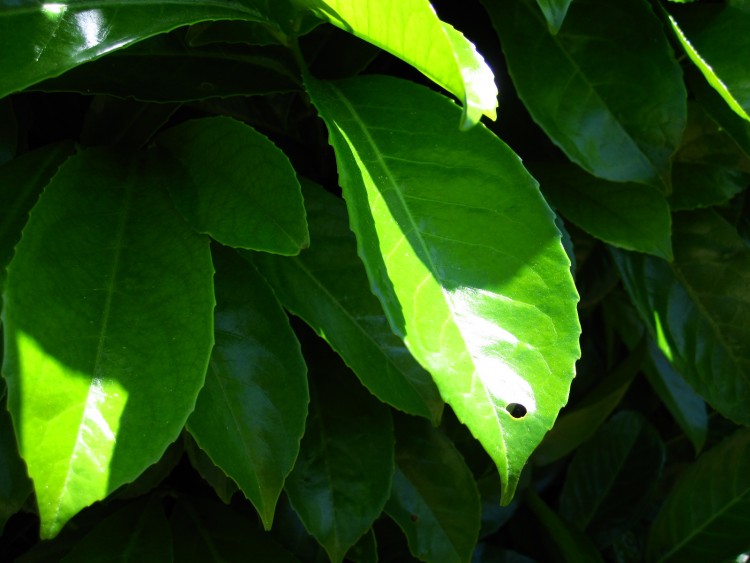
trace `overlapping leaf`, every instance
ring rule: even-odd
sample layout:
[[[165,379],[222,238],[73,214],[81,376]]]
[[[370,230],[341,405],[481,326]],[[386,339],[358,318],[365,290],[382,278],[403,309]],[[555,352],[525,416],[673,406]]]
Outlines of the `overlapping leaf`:
[[[58,3],[3,0],[0,4],[0,68],[14,70],[0,74],[0,98],[48,78],[57,76],[72,68],[149,37],[200,21],[223,19],[250,20],[276,25],[267,11],[258,8],[261,2],[230,0],[176,0],[167,4],[154,0],[125,0],[116,3],[106,2],[93,3],[83,0],[70,0]]]
[[[474,46],[458,31],[451,26],[439,20],[428,0],[360,0],[355,3],[348,0],[295,0],[298,4],[306,6],[331,23],[380,47],[411,64],[432,80],[456,96],[464,106],[462,127],[469,128],[478,122],[483,114],[495,120],[495,110],[497,106],[497,90],[492,72]]]
[[[208,234],[221,243],[233,247],[259,250],[293,256],[309,243],[303,202],[295,172],[287,157],[266,137],[243,123],[226,117],[214,117],[188,121],[169,129],[158,137],[157,143],[181,164],[186,173],[184,180],[170,185],[170,191],[177,207],[196,230]]]
[[[438,423],[444,404],[429,374],[413,359],[401,340],[392,333],[380,304],[370,291],[365,271],[356,252],[356,242],[348,226],[345,207],[342,201],[309,182],[302,181],[311,235],[311,247],[293,259],[257,253],[252,258],[273,287],[274,291],[286,308],[303,319],[336,350],[368,389],[381,400],[407,413],[424,416]]]
[[[441,96],[414,84],[384,77],[365,77],[338,82],[309,81],[309,91],[329,130],[354,232],[374,291],[380,299],[393,330],[403,338],[416,359],[430,371],[444,398],[496,461],[503,481],[503,501],[509,502],[524,464],[566,401],[578,348],[579,328],[575,308],[577,297],[553,215],[538,192],[537,185],[506,145],[482,127],[463,133],[455,128],[456,107]]]
[[[563,22],[569,8],[572,0],[537,0],[537,3],[542,11],[547,22],[550,33],[555,34],[558,32]]]
[[[8,386],[8,401],[22,454],[34,483],[42,522],[41,537],[53,537],[73,514],[133,479],[159,459],[168,445],[176,439],[194,405],[204,379],[213,340],[213,274],[207,238],[193,232],[174,209],[163,186],[172,181],[147,159],[103,150],[89,150],[69,159],[53,178],[31,214],[9,268],[4,298],[5,353],[3,370]]]
[[[572,3],[559,32],[553,36],[548,31],[545,19],[535,2],[528,0],[484,1],[499,35],[514,84],[534,120],[543,128],[553,142],[562,148],[570,159],[595,175],[607,180],[647,183],[664,189],[669,186],[670,156],[678,145],[686,117],[686,94],[679,66],[673,56],[660,24],[647,4],[639,0],[619,0],[603,3],[593,0],[581,0]]]
[[[746,408],[750,397],[750,334],[750,296],[746,290],[750,281],[750,250],[733,227],[714,211],[702,210],[675,214],[673,242],[675,258],[672,263],[643,255],[615,253],[616,262],[632,300],[662,351],[695,390],[723,415],[739,423],[750,424],[750,411]]]
[[[744,429],[736,432],[733,436],[700,457],[681,477],[669,494],[658,515],[651,531],[647,552],[649,561],[697,562],[711,560],[732,560],[741,553],[750,549],[750,434],[750,429]]]
[[[215,320],[216,340],[205,384],[199,395],[195,409],[188,421],[188,429],[200,446],[211,458],[240,488],[257,509],[266,528],[270,530],[277,500],[286,477],[294,464],[304,430],[308,399],[306,368],[299,346],[283,310],[263,279],[251,265],[232,253],[226,256],[216,251],[213,258],[217,269],[214,282],[217,302]]]
[[[10,417],[6,409],[6,403],[4,399],[0,398],[0,536],[8,519],[19,510],[32,491],[32,485],[26,473],[26,468],[23,461],[19,455],[17,444]],[[4,387],[0,392],[0,397],[4,396]]]
[[[238,487],[236,483],[224,473],[198,445],[189,433],[185,432],[183,435],[185,447],[185,451],[192,466],[213,489],[219,499],[226,504],[230,503],[234,493],[238,491]]]

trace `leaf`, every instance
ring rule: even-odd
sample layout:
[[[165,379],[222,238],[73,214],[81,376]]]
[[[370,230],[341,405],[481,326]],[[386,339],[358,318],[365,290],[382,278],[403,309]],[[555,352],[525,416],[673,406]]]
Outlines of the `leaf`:
[[[537,0],[537,3],[543,14],[547,22],[549,32],[553,35],[559,32],[572,0]]]
[[[29,89],[47,92],[74,92],[106,94],[158,102],[180,102],[235,95],[256,95],[300,90],[300,80],[293,61],[285,48],[242,48],[224,45],[188,48],[171,36],[160,35],[115,52],[106,57],[76,67],[59,76],[35,84]]]
[[[447,437],[422,420],[399,416],[396,420],[396,464],[391,495],[384,511],[397,523],[407,536],[411,553],[421,561],[462,562],[470,561],[479,534],[481,509],[479,493],[472,474],[459,453]]]
[[[709,558],[717,561],[734,559],[741,552],[750,550],[750,464],[750,428],[736,431],[733,436],[705,453],[685,471],[668,495],[651,529],[647,554],[647,561],[678,561],[682,562],[705,561]]]
[[[324,547],[332,563],[340,563],[348,551],[369,528],[382,511],[390,492],[394,464],[393,453],[394,444],[392,421],[387,407],[373,399],[354,379],[345,377],[339,365],[326,366],[325,371],[321,370],[310,383],[311,402],[306,431],[295,467],[287,480],[285,488],[290,502],[308,531]]]
[[[16,155],[18,141],[18,125],[12,103],[10,99],[0,99],[0,167]]]
[[[41,519],[41,537],[52,538],[76,512],[135,478],[159,458],[179,434],[203,384],[213,339],[213,272],[207,239],[192,232],[173,208],[163,187],[173,179],[146,157],[114,154],[108,150],[94,149],[70,158],[53,178],[31,214],[9,269],[4,298],[5,353],[3,370],[8,386],[8,403],[19,440],[19,448],[34,482]],[[46,265],[44,277],[39,275],[39,265]]]
[[[596,434],[579,448],[569,467],[560,498],[560,514],[580,530],[586,530],[589,536],[601,547],[609,545],[621,534],[629,529],[645,511],[662,471],[665,460],[665,447],[657,433],[640,414],[629,411],[621,411],[600,428]]]
[[[334,83],[311,81],[308,85],[314,102],[326,122],[335,151],[350,218],[373,290],[381,301],[393,331],[402,338],[416,359],[431,373],[443,397],[497,463],[503,484],[503,504],[510,502],[523,465],[566,402],[578,348],[579,326],[575,309],[577,297],[553,215],[539,193],[537,185],[508,147],[482,126],[463,133],[452,127],[457,109],[443,97],[413,83],[385,77],[362,77]]]
[[[236,483],[223,472],[220,468],[216,466],[208,455],[200,448],[192,437],[189,432],[184,432],[183,436],[186,452],[191,465],[200,475],[213,489],[216,494],[223,503],[229,505],[234,494],[239,489]]]
[[[74,148],[72,143],[63,142],[46,146],[18,157],[0,166],[0,290],[2,290],[5,280],[5,270],[13,256],[15,246],[20,239],[22,230],[28,218],[28,214],[42,190],[60,166],[72,153]]]
[[[664,196],[655,188],[643,184],[611,182],[593,177],[574,165],[562,163],[558,164],[548,163],[533,169],[534,175],[540,182],[543,193],[559,212],[572,222],[596,238],[618,247],[651,254],[668,260],[672,259],[670,208]]]
[[[170,522],[174,544],[174,561],[182,563],[231,563],[239,561],[247,561],[249,556],[254,561],[267,561],[277,563],[291,563],[298,560],[266,534],[256,528],[254,522],[243,515],[220,503],[193,496],[181,498],[175,505],[170,518]]]
[[[91,563],[128,562],[139,563],[151,561],[155,562],[172,560],[172,541],[168,522],[158,501],[153,499],[130,503],[96,525],[84,538],[79,541],[68,555],[62,559],[60,563]]]
[[[181,440],[177,440],[169,445],[164,453],[158,461],[150,466],[138,476],[136,480],[121,487],[108,497],[110,506],[114,500],[133,499],[144,496],[155,489],[168,478],[181,461],[184,451],[184,447]],[[90,512],[84,512],[87,516],[91,517]]]
[[[706,401],[723,415],[741,424],[750,424],[750,412],[746,407],[750,398],[750,362],[747,329],[750,324],[750,297],[746,291],[750,278],[750,251],[732,226],[712,210],[675,213],[673,241],[675,260],[671,263],[642,255],[614,253],[616,263],[632,301],[659,347],[675,368]]]
[[[681,10],[675,10],[676,17],[669,14],[669,20],[676,35],[686,53],[732,110],[744,119],[750,121],[750,73],[744,63],[750,56],[750,4],[745,0],[733,0],[725,5],[707,5],[703,4],[685,7]]]
[[[558,460],[567,455],[591,438],[618,405],[629,388],[631,383],[643,364],[645,347],[640,343],[620,365],[590,392],[571,410],[564,409],[555,424],[534,453],[533,459],[536,465],[545,465]]]
[[[247,263],[233,253],[225,254],[217,250],[213,255],[217,271],[214,279],[217,302],[215,316],[216,340],[205,384],[198,397],[195,410],[188,420],[187,428],[200,447],[235,482],[258,511],[266,529],[271,529],[275,507],[285,479],[295,463],[304,431],[309,397],[307,387],[306,368],[299,346],[285,314],[261,276]]]
[[[70,69],[147,38],[196,22],[221,19],[258,21],[276,26],[273,20],[256,7],[258,0],[240,2],[229,0],[174,0],[166,6],[162,2],[152,1],[125,0],[117,3],[99,2],[93,4],[84,0],[70,0],[64,3],[34,3],[3,0],[0,13],[0,68],[14,70],[0,74],[0,98],[52,77],[58,76]]]
[[[159,135],[156,142],[181,164],[186,174],[184,181],[169,186],[177,207],[195,229],[228,246],[292,255],[309,244],[304,207],[299,185],[290,161],[270,140],[247,125],[227,117],[211,117],[184,122]]]
[[[345,207],[342,201],[310,182],[302,181],[311,235],[311,247],[294,258],[279,257],[268,254],[253,254],[252,259],[272,286],[276,295],[286,308],[304,320],[337,351],[361,381],[376,397],[402,411],[426,417],[438,423],[442,412],[443,402],[431,377],[413,358],[400,339],[391,332],[381,305],[369,289],[365,271],[356,253],[356,241],[348,227]]]
[[[428,0],[360,0],[355,3],[345,0],[297,0],[297,3],[313,10],[321,18],[395,55],[416,68],[437,84],[456,96],[465,107],[460,126],[465,130],[478,123],[482,115],[496,120],[497,97],[498,93],[491,70],[472,43],[450,25],[440,21]]]
[[[675,210],[705,207],[724,203],[745,189],[750,183],[750,156],[744,153],[731,136],[696,103],[689,106],[688,123],[681,145],[674,157],[673,168],[674,191],[670,196],[670,206]]]
[[[678,145],[686,118],[686,93],[679,65],[675,60],[660,23],[646,2],[638,0],[615,0],[606,4],[593,0],[580,0],[572,3],[559,32],[553,36],[548,33],[546,20],[532,0],[482,1],[485,5],[499,34],[514,85],[533,118],[570,159],[594,175],[610,181],[646,183],[664,190],[669,187],[670,157]]]
[[[363,536],[359,540],[346,554],[346,560],[349,560],[355,563],[377,563],[379,559],[378,558],[377,542],[375,534],[372,528]]]
[[[19,511],[32,491],[32,484],[27,475],[25,464],[19,455],[16,438],[13,429],[11,419],[7,412],[5,400],[0,400],[0,536],[2,534],[5,524],[11,516]],[[4,394],[0,391],[0,396]]]

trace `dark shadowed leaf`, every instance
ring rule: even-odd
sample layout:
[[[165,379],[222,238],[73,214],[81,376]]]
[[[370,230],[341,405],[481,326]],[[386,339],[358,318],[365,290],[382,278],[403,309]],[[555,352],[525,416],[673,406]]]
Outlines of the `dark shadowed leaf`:
[[[276,503],[285,479],[295,462],[304,430],[308,399],[306,368],[299,345],[283,310],[263,278],[251,265],[233,252],[220,249],[214,252],[216,305],[215,318],[216,339],[205,384],[199,395],[195,410],[188,420],[188,429],[198,444],[229,477],[233,479],[259,512],[266,529],[271,527]]]
[[[170,186],[170,191],[177,207],[195,229],[228,246],[292,255],[296,254],[309,243],[304,207],[299,185],[293,168],[286,156],[270,140],[247,125],[228,117],[214,117],[187,121],[170,129],[157,137],[157,143],[182,165],[186,173],[184,181]]]
[[[673,232],[674,261],[670,263],[646,255],[614,253],[615,260],[633,302],[656,342],[675,368],[708,403],[728,418],[744,424],[750,423],[750,352],[748,331],[750,326],[750,296],[747,290],[750,279],[750,249],[737,234],[736,229],[713,210],[675,213]]]
[[[189,432],[184,432],[183,436],[185,447],[185,451],[192,466],[213,489],[219,499],[226,504],[230,504],[232,497],[239,489],[236,483],[230,478],[218,467],[213,462],[206,452],[201,449],[192,437]]]
[[[284,487],[292,505],[308,531],[324,548],[333,563],[340,563],[347,552],[370,527],[381,512],[390,492],[394,465],[393,454],[394,442],[392,422],[388,408],[374,399],[338,361],[317,372],[310,384],[310,412],[298,460]]]
[[[644,512],[661,474],[665,459],[664,445],[656,432],[641,415],[630,411],[621,411],[605,424],[591,439],[580,447],[569,467],[560,498],[560,514],[580,530],[585,530],[598,546],[608,546],[618,536],[627,530]]]
[[[16,438],[12,425],[11,419],[6,409],[6,403],[4,399],[0,401],[0,536],[8,519],[20,509],[32,491],[32,483],[28,477],[25,464],[19,455]],[[0,396],[4,394],[0,391]]]
[[[329,129],[350,218],[373,290],[381,301],[393,331],[402,337],[415,358],[430,371],[442,395],[495,461],[503,481],[503,503],[510,502],[523,464],[549,428],[566,400],[578,350],[577,296],[554,216],[516,155],[482,125],[464,133],[455,129],[456,106],[441,96],[415,84],[391,78],[370,76],[337,82],[309,81],[312,98]]]
[[[147,157],[94,149],[69,158],[50,182],[30,216],[9,269],[4,298],[5,353],[3,370],[8,386],[8,403],[19,438],[19,447],[33,479],[42,522],[41,537],[53,537],[72,515],[133,479],[161,457],[168,445],[178,437],[203,384],[213,341],[213,274],[208,239],[193,232],[174,209],[164,186],[174,179]],[[39,276],[39,264],[47,265],[44,276]]]
[[[479,494],[472,474],[458,451],[448,438],[423,420],[399,416],[395,419],[396,439],[396,465],[391,496],[385,508],[386,513],[398,524],[407,537],[412,555],[423,561],[466,562],[470,560],[479,533],[481,508]]]
[[[318,186],[302,180],[311,238],[311,246],[294,259],[256,253],[251,257],[272,286],[276,294],[286,308],[303,319],[336,350],[368,389],[381,400],[407,413],[421,415],[438,422],[444,405],[431,377],[413,358],[400,339],[391,331],[381,305],[370,290],[364,268],[356,252],[356,241],[349,228],[344,203]]]
[[[376,537],[374,532],[371,528],[366,534],[362,536],[359,540],[346,554],[346,560],[352,561],[354,563],[378,563],[378,549]]]
[[[679,66],[675,60],[660,23],[647,3],[639,0],[613,0],[605,4],[596,0],[580,0],[572,3],[559,32],[553,36],[547,31],[547,23],[536,3],[531,0],[484,1],[500,37],[514,84],[533,118],[570,159],[596,176],[609,180],[647,183],[663,189],[669,186],[670,156],[678,145],[686,117],[686,94]]]
[[[734,560],[741,552],[750,550],[750,429],[737,430],[733,436],[705,453],[687,469],[670,492],[655,521],[649,538],[648,561],[674,561],[679,563]]]
[[[10,98],[0,100],[0,166],[12,158],[16,155],[18,141],[18,125],[13,106]]]
[[[168,522],[159,500],[155,497],[150,500],[143,500],[130,503],[103,520],[78,542],[69,554],[61,560],[61,563],[156,563],[172,560],[172,540]]]
[[[563,22],[569,8],[572,0],[537,0],[538,5],[545,17],[550,33],[554,35],[558,32]]]

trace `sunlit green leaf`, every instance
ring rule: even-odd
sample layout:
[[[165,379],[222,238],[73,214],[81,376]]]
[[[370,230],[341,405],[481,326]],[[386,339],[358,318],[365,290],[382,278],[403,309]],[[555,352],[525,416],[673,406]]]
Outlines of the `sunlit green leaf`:
[[[480,528],[480,501],[473,475],[450,440],[423,420],[399,416],[396,420],[396,465],[391,496],[385,508],[386,513],[401,527],[407,537],[412,554],[422,561],[465,562],[470,561]]]
[[[309,417],[298,460],[284,487],[292,505],[309,532],[324,547],[332,563],[340,563],[347,552],[368,529],[381,512],[390,493],[394,464],[394,441],[391,417],[387,407],[370,396],[365,389],[339,365],[327,366],[310,381],[311,400]]]
[[[675,260],[671,263],[644,255],[615,253],[616,262],[632,300],[661,350],[693,388],[712,406],[726,417],[741,423],[750,423],[750,411],[746,408],[750,399],[750,350],[747,345],[750,322],[750,294],[746,291],[750,280],[750,249],[742,240],[733,227],[712,210],[675,213],[673,241]]]
[[[675,60],[660,23],[646,2],[639,0],[614,0],[604,3],[594,0],[579,0],[572,3],[559,32],[554,36],[549,34],[544,16],[532,0],[483,1],[498,31],[514,85],[533,118],[570,159],[596,176],[613,181],[646,183],[664,189],[669,186],[670,156],[678,145],[686,117],[686,93],[679,65]]]
[[[497,89],[492,71],[473,45],[458,31],[451,26],[439,20],[428,0],[360,0],[355,3],[348,0],[295,0],[299,4],[314,10],[321,18],[390,52],[415,67],[436,83],[455,95],[463,103],[464,111],[461,123],[463,128],[469,128],[478,122],[483,114],[495,120],[497,103]]]
[[[303,181],[304,194],[311,234],[311,247],[292,259],[256,253],[252,258],[273,287],[274,291],[286,308],[303,319],[336,350],[368,389],[381,400],[407,413],[421,415],[438,422],[444,405],[431,377],[412,357],[400,339],[392,333],[379,302],[370,291],[364,267],[356,253],[356,242],[349,228],[344,202],[309,182]]]
[[[90,563],[129,562],[136,563],[164,561],[172,560],[172,540],[168,522],[158,500],[152,499],[128,504],[95,526],[82,540],[78,542],[70,553],[62,559],[60,563]]]
[[[19,447],[34,482],[42,523],[41,537],[53,537],[71,516],[134,478],[156,461],[177,437],[194,405],[203,382],[213,341],[213,274],[207,238],[193,233],[172,206],[164,186],[171,181],[150,159],[102,150],[88,150],[68,159],[51,181],[30,216],[9,269],[4,298],[5,355],[3,369],[8,385],[8,403],[19,440]],[[45,265],[45,276],[39,276],[40,263]]]
[[[241,122],[225,117],[215,117],[188,121],[169,129],[157,138],[157,144],[167,150],[171,156],[181,163],[186,173],[184,181],[170,185],[170,191],[178,208],[194,228],[229,246],[293,255],[309,244],[303,201],[294,170],[286,156],[267,138]]]
[[[652,527],[648,548],[648,561],[700,562],[732,560],[742,552],[750,550],[750,448],[750,429],[744,429],[736,432],[732,437],[705,453],[685,471],[666,499]]]
[[[234,480],[258,511],[266,528],[270,530],[277,500],[285,479],[295,462],[304,430],[308,399],[306,368],[296,339],[283,310],[264,280],[251,265],[232,252],[225,254],[217,250],[213,255],[217,271],[214,280],[217,301],[215,316],[216,343],[213,350],[205,385],[199,394],[195,409],[188,421],[188,428],[198,444],[229,477]]]
[[[523,465],[566,401],[578,348],[577,297],[553,215],[539,193],[537,185],[508,147],[483,127],[460,133],[454,125],[457,108],[443,97],[411,83],[384,77],[365,77],[338,82],[309,82],[313,100],[328,126],[353,229],[375,294],[380,298],[393,330],[403,338],[414,357],[431,372],[444,398],[482,444],[498,466],[503,483],[503,502],[510,502]]]

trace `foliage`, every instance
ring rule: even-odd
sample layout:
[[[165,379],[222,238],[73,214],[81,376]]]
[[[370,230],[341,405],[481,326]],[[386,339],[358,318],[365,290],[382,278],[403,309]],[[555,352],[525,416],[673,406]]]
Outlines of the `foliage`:
[[[3,343],[0,394],[0,555],[21,561],[286,561],[725,561],[750,549],[750,410],[750,201],[750,1],[681,3],[658,0],[485,0],[462,3],[420,0],[133,0],[44,3],[33,0],[0,0],[0,273]]]

